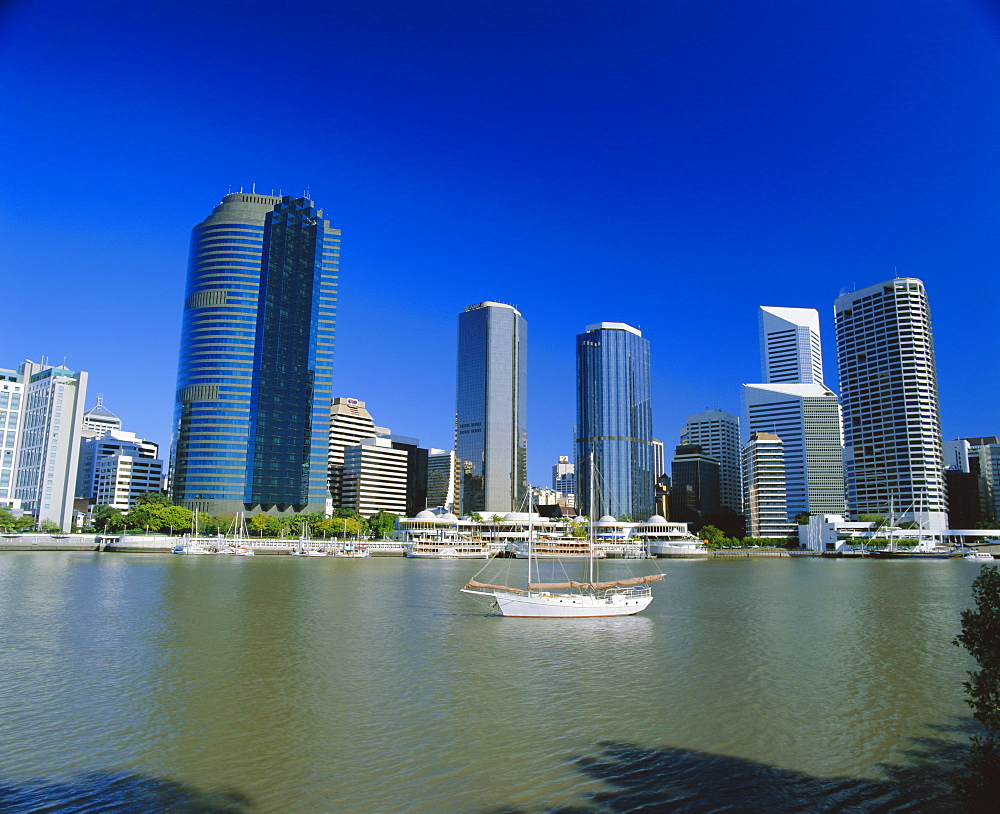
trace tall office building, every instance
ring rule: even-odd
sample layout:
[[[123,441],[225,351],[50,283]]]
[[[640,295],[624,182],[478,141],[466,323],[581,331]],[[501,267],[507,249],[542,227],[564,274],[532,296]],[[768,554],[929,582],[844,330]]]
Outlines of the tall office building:
[[[844,463],[850,513],[892,514],[896,520],[913,520],[933,530],[947,528],[942,441],[929,304],[923,282],[913,278],[896,278],[838,297],[834,304],[845,442]]]
[[[463,476],[461,512],[466,515],[475,512],[486,515],[527,509],[527,386],[527,324],[519,311],[509,305],[488,301],[468,306],[459,316],[456,416],[456,453],[461,462]]]
[[[720,509],[720,463],[713,457],[707,456],[699,444],[683,444],[676,447],[671,469],[671,483],[669,487],[669,508],[671,521],[691,523],[701,526],[712,522]]]
[[[387,428],[377,427],[364,402],[354,398],[336,397],[333,401],[330,413],[328,447],[328,458],[331,504],[332,508],[343,507],[342,484],[344,465],[344,451],[347,447],[357,445],[364,439],[387,436],[391,431]]]
[[[802,513],[821,514],[842,514],[845,509],[843,479],[841,414],[837,396],[824,385],[818,311],[813,309],[770,307],[760,307],[759,312],[759,342],[765,383],[744,385],[741,391],[747,433],[764,432],[778,435],[781,439],[785,462],[786,505],[789,520]]]
[[[743,512],[741,480],[741,449],[739,417],[718,409],[710,409],[688,416],[680,432],[680,445],[699,445],[705,455],[716,460],[719,465],[719,505],[739,514]]]
[[[449,512],[454,512],[457,506],[460,489],[460,472],[455,451],[430,448],[428,452],[427,467],[428,471],[427,480],[427,508],[439,508]]]
[[[156,443],[140,438],[133,433],[120,430],[106,430],[98,437],[83,438],[81,442],[76,491],[76,496],[87,500],[94,505],[109,505],[121,509],[128,509],[143,494],[149,492],[160,492],[163,486],[163,462],[159,457],[159,448]]]
[[[14,497],[16,476],[16,455],[19,444],[23,394],[24,386],[17,371],[8,369],[0,369],[0,507],[21,507]]]
[[[364,439],[359,444],[345,447],[341,505],[355,510],[364,517],[369,517],[381,511],[407,516],[407,480],[409,451],[395,447],[388,438],[377,437]]]
[[[226,195],[212,213],[193,229],[184,310],[176,398],[171,481],[174,501],[189,508],[218,514],[242,511],[278,513],[325,510],[328,502],[328,433],[331,398],[340,230],[332,228],[309,199],[240,193]]]
[[[575,495],[575,466],[570,461],[568,456],[559,456],[558,461],[552,468],[552,489],[557,492],[563,495]]]
[[[23,388],[21,428],[16,467],[16,482],[14,498],[20,500],[22,508],[40,522],[46,520],[56,522],[64,532],[70,531],[72,526],[81,430],[88,376],[86,372],[70,370],[63,366],[53,367],[44,360],[40,363],[25,361],[18,369]]]
[[[577,505],[585,516],[595,518],[606,515],[617,517],[627,515],[643,522],[654,513],[654,486],[649,342],[638,329],[623,323],[604,322],[587,326],[586,332],[577,336],[577,417],[575,447],[577,486]]]
[[[823,374],[819,319],[818,312],[814,309],[762,306],[759,310],[759,323],[761,366],[765,382],[772,383],[823,383]]]
[[[748,443],[743,451],[745,495],[745,508],[748,536],[756,538],[785,538],[796,532],[796,525],[790,522],[787,515],[785,481],[785,455],[782,449],[782,439],[777,435],[765,432],[752,432]]]

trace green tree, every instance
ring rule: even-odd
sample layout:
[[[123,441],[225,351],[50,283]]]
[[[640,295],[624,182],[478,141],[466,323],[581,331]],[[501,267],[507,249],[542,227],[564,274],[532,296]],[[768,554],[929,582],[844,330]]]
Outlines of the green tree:
[[[267,514],[259,513],[252,516],[248,524],[248,532],[251,536],[258,537],[278,537],[282,529],[281,524],[278,518]]]
[[[392,513],[384,511],[380,511],[368,519],[366,523],[368,534],[375,539],[385,539],[392,533],[395,528],[395,522],[398,516]]]
[[[697,533],[705,542],[709,548],[721,548],[728,544],[730,541],[720,529],[712,525],[705,525]]]
[[[344,507],[340,507],[333,510],[332,517],[335,518],[350,518],[359,519],[362,517],[356,509]]]
[[[883,515],[868,513],[863,513],[858,515],[859,522],[864,522],[873,523],[876,528],[886,524],[886,519]]]
[[[810,516],[809,512],[803,511],[796,515],[795,522],[799,525],[808,525]]]
[[[94,526],[98,529],[105,532],[113,532],[123,530],[125,521],[121,511],[108,505],[97,505],[93,511],[92,515]]]
[[[628,514],[624,514],[618,518],[618,522],[629,522],[627,523],[635,522],[633,516]]]
[[[165,495],[159,492],[147,492],[139,495],[136,499],[134,505],[148,505],[169,506],[173,505],[172,501]]]
[[[570,536],[577,538],[582,538],[587,536],[588,532],[586,525],[582,522],[574,520],[571,520],[569,524],[570,526]]]
[[[481,514],[477,512],[470,512],[469,519],[473,522],[477,524],[483,524],[483,518]]]
[[[996,567],[982,568],[972,585],[975,609],[965,609],[961,615],[961,632],[953,643],[966,649],[979,665],[979,669],[968,673],[970,680],[964,683],[967,695],[966,703],[972,708],[974,717],[985,728],[985,734],[972,736],[967,772],[955,779],[955,790],[965,809],[972,812],[993,812],[1000,797],[1000,576]]]
[[[158,507],[158,513],[161,530],[165,528],[171,531],[172,533],[183,532],[191,529],[193,517],[192,512],[188,509],[173,505],[164,505]]]
[[[57,523],[49,519],[44,519],[39,525],[39,531],[50,534],[62,532],[61,526]]]
[[[0,507],[0,527],[5,531],[11,531],[17,529],[17,520],[7,508]]]

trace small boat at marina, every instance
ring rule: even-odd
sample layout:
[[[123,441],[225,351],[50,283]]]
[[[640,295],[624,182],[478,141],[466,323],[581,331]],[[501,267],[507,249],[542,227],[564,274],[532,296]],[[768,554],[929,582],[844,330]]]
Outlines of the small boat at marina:
[[[991,553],[980,551],[976,551],[965,555],[964,559],[974,561],[994,561],[995,557]]]
[[[514,550],[514,557],[518,559],[527,559],[531,556],[536,559],[581,559],[586,560],[592,557],[598,559],[604,558],[607,554],[596,545],[592,547],[586,538],[564,537],[536,537],[530,546],[519,547]]]
[[[344,558],[370,558],[370,553],[366,546],[356,544],[350,541],[344,544],[339,550],[335,550],[334,556]]]
[[[191,555],[206,555],[214,553],[211,548],[207,546],[201,541],[193,539],[187,542],[178,544],[172,548],[172,553],[176,554]]]

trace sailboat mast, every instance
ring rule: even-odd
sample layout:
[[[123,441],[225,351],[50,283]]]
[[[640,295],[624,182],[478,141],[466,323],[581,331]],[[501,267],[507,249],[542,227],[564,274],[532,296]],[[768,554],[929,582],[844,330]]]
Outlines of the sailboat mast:
[[[592,585],[594,581],[594,517],[595,513],[594,494],[594,455],[592,450],[590,456],[589,488],[590,496],[589,505],[590,513],[588,533],[589,547],[589,581]]]

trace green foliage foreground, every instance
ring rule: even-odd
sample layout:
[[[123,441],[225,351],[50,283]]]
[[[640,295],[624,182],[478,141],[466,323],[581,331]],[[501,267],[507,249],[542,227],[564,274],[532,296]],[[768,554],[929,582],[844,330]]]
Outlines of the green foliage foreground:
[[[971,812],[996,812],[1000,794],[1000,576],[996,567],[985,567],[972,584],[975,609],[963,610],[961,617],[962,632],[954,639],[954,644],[964,647],[979,665],[979,670],[969,671],[969,680],[963,683],[968,696],[966,701],[973,710],[974,718],[985,727],[985,735],[976,735],[971,738],[970,755],[966,773],[955,779],[955,790],[965,809]]]

